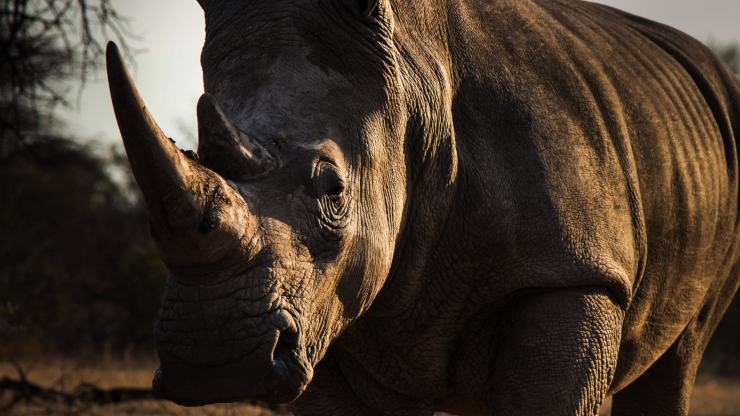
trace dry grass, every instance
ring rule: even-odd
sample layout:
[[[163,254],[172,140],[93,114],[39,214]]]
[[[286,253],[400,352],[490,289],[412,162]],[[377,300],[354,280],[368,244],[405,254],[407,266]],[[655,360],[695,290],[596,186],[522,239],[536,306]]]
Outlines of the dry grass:
[[[92,361],[64,359],[47,359],[25,360],[20,363],[29,380],[44,386],[66,391],[71,391],[82,382],[92,383],[102,388],[123,387],[149,387],[152,373],[157,364],[153,357],[130,357]],[[175,416],[198,415],[229,416],[233,415],[256,416],[277,416],[275,412],[248,404],[236,404],[214,405],[197,408],[185,408],[166,402],[152,400],[131,402],[113,405],[100,406],[79,404],[72,406],[62,403],[23,402],[3,411],[2,407],[10,399],[9,394],[0,394],[0,413],[10,415],[102,415],[107,416],[130,415],[171,415]],[[692,400],[691,415],[702,416],[719,416],[740,415],[740,381],[702,377],[697,383]],[[7,377],[18,378],[17,370],[11,362],[0,360],[0,378]],[[607,415],[611,404],[607,401],[600,414]]]
[[[706,377],[699,377],[695,385],[691,401],[690,412],[690,416],[736,416],[740,415],[740,381],[729,379]],[[610,397],[602,407],[600,415],[608,415],[611,408],[611,399]]]
[[[695,387],[691,405],[691,415],[701,416],[720,415],[740,415],[740,381],[716,378],[701,377],[698,381]]]
[[[6,414],[9,416],[44,415],[71,415],[120,416],[129,415],[156,416],[164,415],[181,416],[185,415],[224,416],[273,416],[277,414],[254,406],[233,404],[223,405],[212,405],[199,408],[185,408],[169,403],[158,401],[141,401],[121,404],[102,406],[89,405],[83,406],[72,406],[44,404],[31,404],[25,403],[14,407]]]
[[[25,372],[28,380],[46,387],[66,391],[72,391],[82,382],[90,383],[102,388],[122,387],[139,388],[148,388],[151,384],[151,377],[158,362],[152,357],[106,359],[94,361],[63,359],[50,359],[26,360],[19,363]],[[196,408],[184,408],[168,402],[154,400],[136,401],[118,404],[101,406],[85,404],[70,405],[63,403],[33,402],[23,402],[15,405],[5,413],[2,408],[10,399],[9,395],[0,393],[0,414],[15,415],[102,415],[107,416],[130,415],[161,415],[184,416],[196,415],[219,416],[275,416],[279,414],[250,404],[229,404],[213,405]],[[7,377],[18,378],[18,373],[14,364],[7,361],[0,361],[0,378]]]

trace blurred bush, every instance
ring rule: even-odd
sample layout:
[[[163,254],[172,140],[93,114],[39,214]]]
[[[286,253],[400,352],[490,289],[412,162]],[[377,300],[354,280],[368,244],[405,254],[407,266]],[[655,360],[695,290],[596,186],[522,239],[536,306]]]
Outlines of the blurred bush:
[[[17,352],[71,351],[87,348],[123,348],[148,345],[165,277],[165,272],[149,239],[144,212],[137,192],[133,187],[125,157],[114,151],[101,155],[76,143],[75,137],[65,136],[55,116],[58,105],[69,106],[64,81],[74,80],[83,86],[90,71],[100,68],[104,42],[111,34],[128,50],[126,40],[129,35],[124,19],[117,14],[111,0],[50,1],[46,0],[0,0],[0,229],[3,237],[0,241],[0,348]]]
[[[728,43],[722,43],[714,40],[710,40],[706,44],[714,50],[717,54],[730,68],[739,79],[740,77],[740,44],[732,42]]]
[[[95,347],[112,346],[117,348],[148,344],[166,274],[148,235],[144,212],[134,191],[111,179],[107,166],[115,161],[96,156],[87,149],[63,138],[55,137],[26,144],[0,165],[0,195],[4,196],[0,209],[0,228],[4,231],[0,244],[0,337],[0,343],[11,343],[43,349],[47,347],[69,351],[85,346]]]

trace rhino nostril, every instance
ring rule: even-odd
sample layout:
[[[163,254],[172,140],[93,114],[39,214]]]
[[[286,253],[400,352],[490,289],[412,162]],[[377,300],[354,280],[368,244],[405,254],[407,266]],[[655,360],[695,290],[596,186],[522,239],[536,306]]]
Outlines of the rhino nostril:
[[[294,330],[290,329],[286,329],[279,333],[277,342],[273,354],[273,361],[280,360],[286,360],[290,358],[293,352],[297,349],[299,341],[298,333]]]
[[[291,357],[291,353],[297,350],[299,343],[299,335],[296,323],[295,321],[288,311],[283,309],[276,312],[273,316],[273,320],[275,327],[278,331],[277,339],[272,354],[273,362],[280,360],[286,361]]]

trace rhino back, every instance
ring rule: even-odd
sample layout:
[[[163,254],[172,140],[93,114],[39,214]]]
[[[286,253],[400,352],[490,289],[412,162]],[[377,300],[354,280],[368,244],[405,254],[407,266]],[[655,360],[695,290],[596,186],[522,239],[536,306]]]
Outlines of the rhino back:
[[[461,184],[459,207],[476,206],[460,215],[478,250],[468,250],[489,259],[496,290],[504,293],[529,288],[605,285],[611,288],[627,312],[616,385],[629,383],[665,351],[700,311],[733,294],[737,286],[738,232],[737,228],[738,192],[736,131],[740,131],[740,89],[734,77],[705,46],[676,30],[597,4],[564,0],[539,2],[507,1],[460,8],[456,14],[460,27],[452,32],[453,60],[459,87],[453,105]]]

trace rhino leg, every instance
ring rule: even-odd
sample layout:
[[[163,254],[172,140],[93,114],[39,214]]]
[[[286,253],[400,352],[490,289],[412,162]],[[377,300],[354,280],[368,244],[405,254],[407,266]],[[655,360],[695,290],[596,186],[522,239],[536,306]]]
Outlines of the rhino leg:
[[[740,281],[731,278],[718,282],[706,299],[705,303],[674,343],[647,371],[625,388],[614,395],[612,415],[617,416],[646,415],[661,415],[682,416],[688,414],[691,395],[697,371],[704,351],[714,330],[737,292]],[[740,275],[740,266],[736,266],[731,276]]]
[[[652,366],[635,381],[613,397],[612,416],[653,415],[687,415],[689,410],[689,402],[698,365],[702,353],[687,345],[688,338],[682,335]]]
[[[302,396],[295,402],[291,409],[296,416],[352,415],[363,416],[369,416],[377,414],[362,404],[350,389],[332,356],[328,354],[315,369],[314,379]]]
[[[606,290],[601,288],[576,288],[533,294],[516,301],[506,314],[497,332],[505,335],[499,343],[491,380],[489,402],[494,415],[596,415],[607,392],[616,367],[622,322],[624,314]]]

